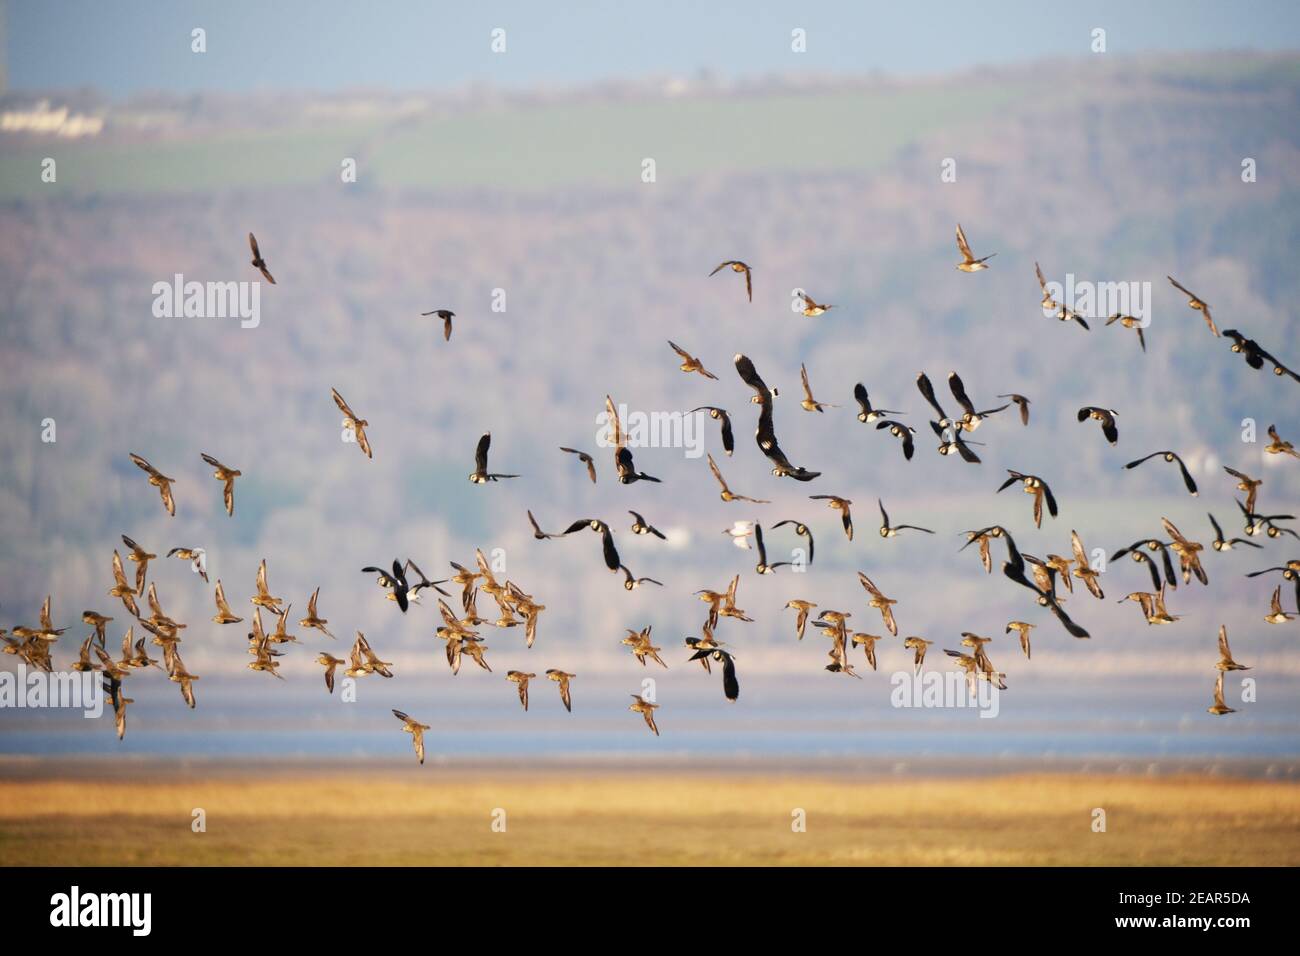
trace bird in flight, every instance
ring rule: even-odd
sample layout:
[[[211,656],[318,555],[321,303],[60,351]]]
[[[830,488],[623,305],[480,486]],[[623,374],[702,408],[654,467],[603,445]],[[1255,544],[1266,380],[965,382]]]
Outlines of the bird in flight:
[[[1244,507],[1247,512],[1254,512],[1257,501],[1257,490],[1262,483],[1262,479],[1253,479],[1243,473],[1225,465],[1224,470],[1230,475],[1238,479],[1236,489],[1246,493],[1246,501]]]
[[[1222,672],[1252,669],[1247,666],[1239,664],[1234,660],[1230,649],[1225,625],[1221,625],[1218,636],[1218,645],[1219,659],[1216,663],[1216,669]]]
[[[938,402],[931,382],[924,371],[917,375],[916,383],[919,390],[927,402],[936,412],[938,419],[933,424],[939,426],[939,429],[948,429],[959,430],[959,423],[955,420],[950,418]]]
[[[1018,407],[1020,414],[1022,425],[1028,426],[1030,414],[1029,410],[1030,400],[1024,396],[1016,393],[1010,393],[996,396],[1000,398],[1007,398]]]
[[[1124,465],[1124,469],[1132,469],[1137,467],[1149,460],[1158,456],[1162,457],[1167,462],[1176,462],[1188,493],[1193,496],[1198,496],[1197,484],[1181,458],[1178,454],[1169,450],[1152,453]]]
[[[190,561],[192,571],[200,576],[204,582],[208,583],[208,577],[206,569],[206,551],[202,548],[191,548],[179,547],[168,550],[167,557],[176,557],[180,559]]]
[[[756,499],[743,495],[736,494],[731,491],[710,453],[707,458],[711,472],[721,487],[720,497],[723,502],[741,501],[758,504],[771,503],[767,500]]]
[[[560,450],[564,452],[576,455],[583,464],[585,464],[590,481],[595,484],[597,480],[593,457],[588,453],[575,449],[561,446]]]
[[[1213,320],[1209,305],[1203,300],[1182,285],[1171,276],[1167,276],[1168,281],[1188,298],[1188,307],[1201,313],[1209,329],[1217,338],[1220,334]]]
[[[728,412],[724,409],[712,406],[701,406],[691,410],[688,414],[703,411],[708,411],[710,417],[720,422],[721,430],[721,438],[724,451],[730,457],[734,450],[734,436],[731,422]]]
[[[266,263],[262,256],[257,240],[251,231],[248,235],[248,240],[252,256],[251,265],[260,271],[264,278],[271,284],[276,284],[276,281],[269,271]]]
[[[792,599],[785,604],[785,609],[795,609],[797,613],[795,626],[798,639],[802,641],[805,634],[807,622],[810,610],[818,607],[815,603],[800,599]]]
[[[533,535],[536,540],[547,540],[562,536],[555,534],[543,532],[530,509],[526,511],[531,526],[533,530]]]
[[[336,667],[347,663],[344,659],[338,658],[326,652],[321,652],[316,659],[316,663],[320,664],[325,668],[324,673],[324,679],[328,692],[332,694],[334,688]]]
[[[506,675],[506,679],[516,684],[520,701],[524,710],[527,711],[529,703],[528,698],[528,688],[529,682],[532,678],[536,677],[536,673],[529,673],[516,670],[509,670]]]
[[[1033,515],[1036,527],[1041,527],[1043,504],[1046,500],[1048,513],[1054,518],[1058,516],[1058,508],[1055,498],[1046,482],[1037,476],[1024,474],[1008,469],[1009,478],[997,489],[999,493],[1018,481],[1022,483],[1023,491],[1034,497],[1033,510]]]
[[[183,699],[192,710],[196,707],[196,702],[192,683],[200,678],[196,675],[188,672],[178,652],[172,647],[169,679],[179,685]]]
[[[364,634],[358,630],[356,639],[349,656],[350,666],[346,672],[347,676],[357,677],[376,673],[385,678],[392,678],[393,674],[390,668],[391,662],[383,662],[374,651]]]
[[[1263,367],[1265,360],[1272,364],[1274,373],[1279,377],[1284,375],[1300,382],[1300,374],[1292,370],[1278,360],[1270,353],[1259,345],[1255,340],[1247,338],[1235,329],[1225,329],[1222,334],[1232,340],[1231,351],[1243,355],[1249,367],[1257,370]]]
[[[1009,633],[1014,630],[1018,633],[1021,648],[1027,659],[1031,659],[1031,642],[1030,633],[1035,625],[1020,621],[1010,621],[1006,627],[1004,633]]]
[[[717,613],[721,616],[728,617],[745,622],[752,622],[751,618],[747,616],[745,611],[736,605],[736,596],[740,577],[737,573],[731,581],[722,601]]]
[[[801,291],[797,295],[803,303],[802,314],[808,317],[815,317],[823,314],[836,306],[830,304],[826,304],[818,303],[805,293]]]
[[[660,479],[636,470],[632,453],[625,443],[625,436],[622,431],[620,418],[611,397],[606,395],[606,415],[608,425],[613,434],[611,443],[615,449],[615,462],[619,483],[628,484],[643,480],[659,483]]]
[[[449,342],[453,328],[452,320],[457,314],[449,309],[437,309],[427,312],[421,313],[422,316],[435,316],[443,321],[444,327],[444,340]]]
[[[1117,560],[1125,554],[1130,554],[1133,560],[1140,563],[1146,563],[1152,579],[1153,589],[1158,591],[1161,586],[1160,574],[1150,554],[1158,552],[1160,554],[1167,584],[1172,588],[1177,589],[1177,579],[1174,572],[1167,544],[1157,539],[1146,539],[1119,550],[1111,557],[1112,561]]]
[[[718,377],[707,370],[703,365],[701,361],[674,343],[670,339],[668,343],[682,360],[680,370],[687,373],[697,372],[704,377],[716,381]]]
[[[405,568],[399,560],[393,559],[391,574],[383,569],[375,566],[368,566],[361,569],[362,573],[374,574],[378,576],[379,585],[389,590],[402,613],[406,613],[409,607],[409,589],[405,574]]]
[[[628,636],[622,639],[621,643],[629,647],[634,656],[644,668],[647,657],[659,663],[663,667],[667,669],[667,665],[657,653],[661,648],[653,645],[650,636],[652,626],[648,626],[641,631],[627,629]]]
[[[852,614],[833,610],[824,610],[815,623],[833,643],[828,655],[830,663],[824,667],[829,673],[840,673],[860,679],[848,658],[849,641],[846,621]]]
[[[1266,623],[1275,624],[1280,624],[1285,623],[1297,616],[1283,610],[1281,604],[1281,585],[1278,585],[1272,595],[1270,602],[1270,612],[1264,619]]]
[[[1246,534],[1252,537],[1265,530],[1269,538],[1276,538],[1285,533],[1290,534],[1295,537],[1300,537],[1294,530],[1278,526],[1275,522],[1286,520],[1294,520],[1295,516],[1290,514],[1263,515],[1248,511],[1240,501],[1236,502],[1246,522],[1244,529]]]
[[[320,618],[318,614],[317,605],[320,590],[318,586],[312,593],[307,603],[307,616],[299,620],[299,626],[319,630],[331,639],[335,637],[327,628],[328,620]]]
[[[625,589],[629,591],[634,590],[642,585],[647,583],[663,587],[663,583],[653,578],[645,577],[635,577],[631,571],[625,566],[620,566],[619,570],[623,572],[625,578],[624,583]]]
[[[949,649],[944,649],[945,654],[951,658],[966,673],[967,681],[973,693],[977,680],[984,680],[1001,690],[1006,690],[1005,674],[996,672],[992,669],[991,664],[986,664],[987,658],[981,659],[980,654],[970,655],[962,652]]]
[[[735,665],[734,656],[721,648],[706,649],[702,648],[695,651],[689,660],[711,659],[722,664],[724,697],[731,702],[735,702],[739,695],[739,685]]]
[[[1272,455],[1285,454],[1293,457],[1300,458],[1300,454],[1290,441],[1283,440],[1279,435],[1275,426],[1271,424],[1268,428],[1267,433],[1272,441],[1263,448],[1265,452]],[[165,502],[169,496],[165,495]]]
[[[972,252],[963,229],[959,223],[956,227],[956,242],[964,260],[956,265],[957,270],[969,273],[983,270],[989,268],[986,262],[997,254],[991,254],[982,258],[975,258]]]
[[[90,638],[96,640],[101,648],[106,647],[106,625],[114,619],[90,610],[83,611],[82,621],[95,629]]]
[[[883,638],[878,635],[873,635],[860,632],[855,632],[852,636],[851,643],[854,647],[860,645],[864,647],[865,655],[869,665],[873,671],[878,670],[875,644]]]
[[[139,616],[138,606],[134,597],[138,593],[126,579],[121,559],[116,549],[113,554],[112,569],[115,584],[107,593],[111,596],[119,598],[128,612],[137,617]]]
[[[752,302],[752,271],[750,266],[743,262],[738,260],[729,260],[721,263],[710,273],[710,277],[725,268],[730,267],[733,272],[744,274],[748,301]]]
[[[703,589],[696,592],[696,596],[702,601],[709,604],[709,614],[706,624],[706,628],[716,627],[718,623],[720,607],[728,595],[724,592],[719,592],[709,589]],[[704,664],[707,671],[707,660]]]
[[[1215,536],[1212,546],[1215,551],[1221,552],[1233,550],[1238,545],[1244,545],[1257,548],[1263,547],[1258,543],[1237,537],[1226,539],[1219,524],[1212,513],[1207,513],[1214,530]]]
[[[1071,530],[1071,537],[1072,550],[1076,566],[1072,573],[1074,578],[1081,579],[1091,594],[1098,599],[1104,599],[1104,594],[1100,584],[1100,573],[1092,568],[1087,553],[1077,531]],[[1064,578],[1068,585],[1069,577]],[[1064,574],[1071,573],[1064,570]]]
[[[754,528],[756,547],[759,553],[759,560],[755,569],[757,573],[762,574],[774,573],[776,569],[782,566],[791,566],[793,562],[784,562],[768,563],[766,549],[761,525],[755,523]]]
[[[791,519],[787,519],[776,523],[772,526],[773,529],[788,525],[792,525],[796,535],[807,540],[808,546],[807,562],[809,566],[813,563],[814,557],[815,542],[810,529],[806,524]]]
[[[868,603],[870,607],[878,609],[886,627],[892,635],[897,636],[897,627],[893,613],[892,606],[898,602],[885,596],[869,577],[862,572],[857,573],[862,586],[871,596]]]
[[[175,504],[171,486],[175,479],[167,477],[160,472],[145,459],[134,453],[130,453],[130,458],[138,467],[149,475],[149,484],[158,488],[163,505],[170,517],[175,515]]]
[[[215,602],[218,613],[211,618],[213,623],[221,624],[240,623],[243,619],[233,614],[225,596],[221,580],[217,580],[215,590]]]
[[[638,694],[632,694],[633,702],[628,709],[642,714],[648,727],[656,736],[660,735],[653,712],[660,706],[652,702]]]
[[[886,419],[876,423],[877,430],[888,428],[891,435],[900,439],[905,460],[911,460],[915,448],[913,436],[915,432],[914,428],[893,420]]]
[[[218,480],[223,482],[223,496],[225,507],[229,516],[233,516],[234,500],[234,480],[242,475],[241,471],[227,467],[211,456],[201,452],[201,459],[215,469],[214,477]]]
[[[959,549],[959,553],[973,543],[978,545],[978,552],[981,563],[987,573],[991,573],[991,547],[992,539],[1001,536],[1002,529],[996,526],[975,530],[968,530],[961,533],[966,536],[967,542]]]
[[[1135,331],[1142,351],[1145,353],[1146,349],[1142,320],[1132,316],[1117,313],[1110,316],[1104,325],[1109,326],[1118,321],[1125,329],[1131,329]]]
[[[370,424],[366,420],[359,418],[336,389],[331,388],[332,396],[337,406],[344,416],[344,426],[352,432],[359,448],[369,459],[374,457],[364,429]]]
[[[866,387],[861,383],[857,383],[854,388],[854,397],[860,408],[858,415],[858,420],[863,423],[874,423],[893,415],[905,414],[904,412],[880,408],[873,408]]]
[[[568,712],[572,710],[571,701],[570,682],[576,675],[552,668],[545,671],[548,679],[557,683],[562,702]]]
[[[126,713],[127,705],[134,703],[134,699],[125,697],[122,691],[122,682],[119,676],[106,674],[102,679],[102,684],[104,692],[108,697],[114,711],[116,732],[119,740],[124,739],[126,724]]]
[[[948,380],[951,392],[962,408],[964,413],[954,424],[959,428],[967,432],[974,432],[983,420],[990,416],[1006,409],[1008,404],[994,408],[981,411],[977,411],[967,394],[960,376],[953,370],[949,375]]]
[[[810,386],[809,379],[805,364],[801,364],[801,378],[804,397],[800,404],[805,410],[810,411],[823,412],[825,407],[840,407],[836,405],[818,402],[813,396]]]
[[[1034,261],[1037,279],[1042,293],[1041,307],[1045,315],[1053,313],[1058,308],[1058,304],[1053,298],[1048,288],[1047,282],[1038,262]]]
[[[1054,315],[1059,321],[1064,322],[1072,321],[1076,322],[1085,330],[1090,331],[1090,326],[1084,317],[1079,313],[1062,302]]]
[[[779,392],[776,387],[768,387],[757,371],[751,359],[738,352],[732,359],[739,376],[755,393],[751,398],[751,402],[763,406],[770,406],[772,399],[778,396]]]
[[[431,729],[430,725],[424,725],[400,710],[392,709],[393,715],[402,722],[402,731],[411,734],[414,750],[420,764],[424,764],[425,756],[424,731]]]
[[[904,640],[904,647],[913,650],[914,654],[914,674],[919,674],[922,668],[928,646],[932,645],[933,641],[926,640],[920,637],[914,636],[910,636]]]
[[[879,530],[881,537],[886,539],[896,537],[902,530],[915,530],[926,533],[933,534],[932,530],[908,524],[891,525],[889,517],[883,506],[882,500],[878,498],[878,505],[882,518],[882,523]]]
[[[1224,680],[1224,673],[1221,671],[1216,679],[1214,687],[1214,702],[1212,706],[1207,708],[1207,712],[1217,716],[1223,715],[1236,712],[1234,708],[1227,706],[1224,700],[1223,688]]]
[[[1106,439],[1110,444],[1115,445],[1118,440],[1118,430],[1115,421],[1115,417],[1118,413],[1113,409],[1109,409],[1093,406],[1084,406],[1077,411],[1077,419],[1081,423],[1091,419],[1100,422],[1102,431]]]
[[[488,482],[495,482],[499,480],[520,477],[516,474],[492,473],[487,472],[488,462],[488,454],[491,443],[491,432],[482,434],[477,444],[475,455],[475,471],[468,476],[469,482],[477,484],[484,484]]]
[[[637,512],[629,510],[628,513],[634,517],[634,523],[631,527],[632,533],[640,535],[652,535],[662,540],[666,540],[665,535],[656,528],[646,522],[643,517]]]
[[[612,572],[618,572],[622,566],[612,536],[612,532],[608,525],[600,519],[590,518],[584,518],[573,522],[560,536],[566,536],[577,531],[588,529],[601,535],[603,556],[607,568]]]
[[[840,511],[843,528],[849,541],[853,540],[853,527],[851,515],[851,500],[833,495],[810,495],[810,500],[826,500],[830,509]]]
[[[447,583],[447,579],[430,580],[412,560],[408,559],[403,567],[408,577],[408,592],[412,600],[417,600],[421,591],[430,588],[444,596],[449,596],[448,592],[438,586]],[[419,579],[413,583],[409,583],[409,575],[413,572]]]
[[[1169,519],[1162,517],[1162,525],[1172,539],[1169,548],[1177,554],[1180,560],[1184,583],[1189,583],[1193,573],[1203,585],[1208,585],[1208,577],[1201,563],[1199,553],[1205,548],[1202,544],[1188,540]]]
[[[271,613],[277,615],[281,613],[280,604],[282,599],[272,596],[269,591],[267,580],[267,572],[266,559],[261,559],[256,578],[256,594],[250,600],[255,606],[264,607]]]

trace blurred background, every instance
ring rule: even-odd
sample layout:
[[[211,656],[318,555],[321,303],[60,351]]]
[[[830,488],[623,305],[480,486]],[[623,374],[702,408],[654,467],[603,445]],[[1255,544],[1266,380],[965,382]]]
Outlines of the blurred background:
[[[1300,442],[1296,383],[1249,369],[1165,281],[1169,273],[1210,302],[1219,328],[1238,328],[1295,367],[1300,361],[1295,303],[1300,293],[1300,14],[1292,3],[1105,3],[1051,11],[1041,4],[881,6],[846,3],[567,5],[563,13],[526,4],[8,3],[0,135],[0,625],[32,624],[52,593],[60,667],[74,659],[87,607],[111,615],[110,648],[130,621],[107,589],[123,532],[160,556],[150,570],[166,612],[189,625],[180,651],[200,680],[193,713],[161,673],[134,674],[127,739],[74,713],[0,710],[0,752],[221,758],[410,759],[390,706],[429,722],[430,759],[879,760],[894,766],[1235,766],[1290,777],[1300,765],[1298,626],[1263,623],[1276,578],[1243,576],[1300,555],[1294,537],[1216,555],[1207,512],[1242,533],[1227,464],[1261,478],[1260,511],[1294,513],[1300,461],[1262,453],[1267,425]],[[1004,523],[1027,552],[1069,554],[1071,528],[1106,553],[1160,532],[1162,515],[1205,544],[1210,586],[1182,585],[1168,599],[1178,624],[1151,628],[1125,594],[1150,587],[1146,571],[1123,558],[1103,574],[1104,602],[1077,590],[1064,606],[1093,636],[1077,642],[1022,590],[959,549],[962,530]],[[546,606],[531,650],[517,630],[483,629],[493,672],[446,669],[432,595],[403,615],[359,568],[409,557],[435,578],[478,549],[500,551],[508,577]],[[664,481],[620,486],[596,434],[605,396],[645,414],[720,404],[735,417],[736,454],[726,458],[711,420],[703,435],[733,489],[772,504],[721,503],[705,462],[677,448],[639,448],[636,464]],[[989,654],[1008,676],[998,715],[891,707],[889,675],[910,667],[909,634],[936,641],[926,665],[943,671],[964,630],[996,637]],[[167,550],[198,545],[246,625],[258,560],[297,621],[313,588],[338,642],[299,628],[277,680],[245,669],[245,625],[212,626],[213,591]],[[880,642],[880,670],[860,682],[823,671],[830,643],[813,631],[797,641],[790,598],[853,612],[852,629],[883,633],[856,580],[862,569],[896,600],[900,635]],[[1090,332],[1043,317],[1034,262],[1053,280],[1151,283],[1146,354],[1131,331],[1092,320]],[[951,411],[945,376],[957,369],[980,408],[1013,391],[1033,400],[1029,428],[1010,410],[979,428],[981,466],[938,456],[914,378],[926,370]],[[258,328],[231,319],[155,318],[154,282],[254,280],[245,235],[254,231],[278,285],[262,285]],[[733,706],[681,645],[706,613],[693,591],[724,588],[734,573],[751,623],[725,621],[717,634],[737,655],[743,693]],[[763,577],[722,532],[736,519],[808,521],[817,539],[813,566]],[[752,439],[757,412],[731,364],[740,351],[780,390],[775,427],[792,461],[824,473],[809,485],[775,479]],[[360,629],[398,676],[361,680],[356,704],[325,693],[316,652],[345,653]],[[595,535],[534,541],[526,509],[550,532],[593,515],[610,522],[626,565],[665,584],[629,592],[603,567]],[[1259,692],[1227,719],[1208,716],[1220,623]],[[918,428],[916,458],[855,418],[854,383]],[[1038,531],[1018,487],[996,496],[1007,467],[1043,476],[1062,506]],[[575,671],[572,716],[543,678],[524,714],[504,672]],[[373,462],[342,441],[332,386],[370,423]],[[650,626],[670,669],[643,670],[619,643],[626,629]],[[492,468],[524,477],[486,487],[467,483],[477,436],[491,430]],[[658,679],[660,739],[624,708],[644,677]],[[1123,463],[1166,447],[1180,452],[1201,484],[1195,499],[1163,461],[1125,472]],[[129,451],[176,479],[177,515],[169,519]],[[200,451],[242,470],[231,519]],[[1074,414],[1090,403],[1119,411],[1117,448]],[[955,222],[993,267],[974,276],[956,272]],[[935,536],[879,538],[877,496],[895,520],[934,528]],[[858,533],[847,542],[835,514],[807,494],[850,497]],[[682,376],[667,338],[696,354],[720,380]],[[801,361],[820,400],[841,406],[816,415],[798,407]],[[1036,622],[1032,661],[1002,629],[1012,618]],[[732,257],[754,265],[752,305],[738,275],[708,271]],[[814,319],[791,310],[796,288],[837,307]],[[632,536],[630,508],[667,533],[669,542]],[[595,486],[561,444],[596,453]],[[770,559],[787,560],[796,538],[769,531]],[[424,310],[457,311],[451,342]],[[1242,442],[1246,418],[1264,441]]]

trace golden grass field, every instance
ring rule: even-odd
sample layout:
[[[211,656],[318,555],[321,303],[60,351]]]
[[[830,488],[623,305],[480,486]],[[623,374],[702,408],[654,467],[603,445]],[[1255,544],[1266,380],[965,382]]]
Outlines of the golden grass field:
[[[420,774],[395,771],[237,771],[177,779],[159,775],[137,780],[38,777],[0,780],[0,865],[19,865],[772,865],[1294,865],[1300,862],[1300,784],[1231,778],[1039,775],[904,779],[735,773],[582,771],[573,773],[464,770],[427,767]],[[1092,832],[1092,810],[1099,806],[1107,812],[1107,833]],[[206,810],[206,833],[191,832],[192,810]],[[792,832],[793,809],[806,810],[807,832]],[[492,831],[494,809],[505,809],[505,832]]]

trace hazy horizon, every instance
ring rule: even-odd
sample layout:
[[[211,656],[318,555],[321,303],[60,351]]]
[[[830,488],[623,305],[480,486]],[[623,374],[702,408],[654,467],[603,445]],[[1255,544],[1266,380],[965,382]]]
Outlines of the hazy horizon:
[[[8,3],[8,70],[10,91],[93,88],[115,97],[155,91],[211,92],[453,89],[476,84],[513,89],[592,86],[611,79],[701,73],[736,80],[769,74],[939,76],[982,66],[1010,66],[1090,55],[1093,29],[1106,30],[1107,52],[1122,56],[1291,51],[1300,43],[1300,9],[1285,0],[1270,0],[1237,7],[1208,0],[1157,0],[1139,5],[1113,0],[1065,8],[1026,0],[1011,0],[994,8],[935,2],[919,8],[816,0],[755,5],[731,2],[701,6],[681,0],[668,0],[643,9],[596,2],[569,3],[560,9],[519,2],[429,5],[400,2],[362,4],[333,0],[313,4],[308,18],[296,7],[237,0],[216,6],[193,0],[157,5],[108,5],[88,0],[56,0],[50,3]],[[190,52],[190,31],[197,26],[207,30],[208,50],[201,57]],[[506,30],[506,51],[499,55],[489,49],[492,30]],[[791,52],[791,30],[807,32],[807,53]]]

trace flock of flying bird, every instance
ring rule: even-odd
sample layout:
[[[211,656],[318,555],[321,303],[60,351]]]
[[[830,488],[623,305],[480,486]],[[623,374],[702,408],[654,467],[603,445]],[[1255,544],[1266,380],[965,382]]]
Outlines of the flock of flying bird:
[[[402,614],[433,590],[442,623],[435,629],[453,675],[467,656],[481,669],[491,672],[481,627],[522,628],[526,647],[533,647],[543,606],[512,580],[499,580],[480,549],[473,569],[451,561],[451,576],[433,581],[410,559],[364,568]],[[117,660],[108,650],[107,627],[114,618],[88,609],[81,620],[93,630],[82,642],[73,670],[101,672],[120,740],[126,729],[125,681],[133,672],[156,668],[166,673],[190,708],[196,707],[193,675],[179,653],[186,625],[166,615],[147,568],[156,555],[123,534],[127,560],[135,565],[134,581],[127,576],[119,551],[112,553],[113,586],[106,593],[120,600],[130,619]],[[1006,548],[1001,574],[1024,588],[1076,639],[1091,636],[1062,607],[1077,581],[1096,600],[1105,600],[1100,578],[1077,531],[1071,531],[1071,555],[1035,556],[1019,550],[1007,528],[997,525],[965,531],[961,551],[974,544],[985,573],[992,573],[994,542]],[[1209,584],[1200,556],[1206,548],[1162,517],[1163,535],[1140,540],[1114,552],[1146,566],[1152,590],[1131,592],[1119,601],[1138,603],[1149,626],[1179,621],[1166,607],[1168,592],[1192,581]],[[969,437],[986,421],[1015,405],[1022,425],[1029,426],[1031,400],[1017,393],[1002,394],[1003,404],[980,410],[955,371],[946,382],[962,414],[950,417],[922,371],[915,384],[936,417],[927,420],[942,455],[956,454],[969,464],[982,463]],[[737,701],[740,691],[735,654],[715,636],[723,618],[745,623],[753,621],[738,604],[739,573],[720,591],[704,589],[695,595],[709,607],[699,635],[684,639],[689,658],[709,674],[719,664],[725,699]],[[264,559],[257,569],[248,634],[249,669],[276,677],[285,646],[303,643],[289,629],[291,605],[270,593]],[[736,354],[733,367],[758,407],[755,441],[775,476],[809,483],[822,474],[791,462],[777,440],[774,413],[778,388],[769,387],[747,355]],[[1237,500],[1245,537],[1227,537],[1211,513],[1215,552],[1262,547],[1254,538],[1298,537],[1289,514],[1262,514],[1256,509],[1262,480],[1227,466],[1245,500]],[[770,534],[787,527],[799,543],[790,556],[809,567],[815,558],[812,528],[803,520],[783,519],[768,526],[742,519],[725,531],[738,547],[757,550],[756,574],[770,574],[797,561],[769,561]],[[858,677],[850,654],[860,646],[872,671],[881,635],[849,629],[850,612],[825,608],[811,621],[831,643],[826,671]],[[662,582],[636,575],[622,562],[608,521],[581,517],[555,533],[543,531],[531,510],[526,513],[535,539],[548,542],[589,531],[600,537],[601,563],[630,590]],[[55,628],[48,596],[37,625],[0,629],[4,651],[45,672],[54,670],[51,647],[68,628]],[[347,658],[319,651],[326,690],[333,693],[337,667],[349,678],[393,677],[392,662],[383,660],[359,630]],[[1006,673],[996,670],[986,648],[992,638],[963,631],[959,650],[943,649],[973,686],[980,679],[1005,690]],[[913,459],[917,429],[900,421],[901,411],[876,407],[860,382],[853,389],[859,421],[898,440],[904,459]],[[614,402],[606,395],[605,403],[615,474],[620,484],[661,480],[638,469]],[[1032,499],[1032,522],[1041,529],[1044,509],[1053,520],[1060,513],[1057,499],[1043,477],[1011,470],[996,491],[1017,486]],[[1300,559],[1247,574],[1247,578],[1276,574],[1294,585],[1297,612],[1283,610],[1280,583],[1273,592],[1265,622],[1278,625],[1300,617]],[[1300,378],[1256,342],[1231,328],[1221,332],[1253,370],[1269,365],[1278,377]],[[857,573],[869,608],[879,612],[883,628],[895,639],[899,634],[892,600],[866,573]],[[1223,674],[1246,669],[1232,658],[1225,627],[1220,627],[1212,715],[1234,713],[1223,701]],[[648,659],[667,669],[648,627],[629,630],[621,642],[644,668]],[[236,481],[244,473],[203,452],[200,456],[221,486],[226,513],[234,515]],[[176,510],[172,479],[134,452],[129,459],[145,473],[171,517]],[[469,482],[487,484],[520,476],[489,471],[490,432],[478,438]],[[335,389],[333,399],[362,454],[374,458],[364,420]],[[1157,460],[1176,465],[1187,494],[1198,495],[1197,483],[1177,452],[1163,449],[1126,463],[1126,470]],[[1036,262],[1044,314],[1090,329],[1085,318],[1054,299]],[[1079,408],[1078,422],[1096,421],[1109,444],[1118,443],[1117,411],[1097,406]],[[719,423],[722,451],[730,457],[735,447],[732,417],[724,407],[704,405],[695,408]],[[837,512],[846,539],[853,541],[852,499],[832,494],[808,495]],[[970,274],[987,269],[994,254],[977,258],[958,224],[959,270]],[[314,590],[297,627],[334,638],[318,608],[320,588]],[[723,502],[771,503],[734,492],[711,453],[706,458]],[[879,498],[881,538],[935,532],[912,524],[894,522]],[[423,764],[426,723],[393,709]],[[185,561],[207,583],[206,551],[199,547],[176,547],[166,554]],[[218,578],[214,592],[216,625],[241,624]],[[700,360],[670,340],[682,372],[719,380]],[[795,634],[802,641],[816,603],[794,597],[784,607],[796,611]],[[562,705],[571,712],[573,673],[550,667],[544,674],[557,684]],[[634,694],[629,710],[641,714],[649,729],[658,736],[653,695]],[[806,367],[801,365],[802,410],[819,413],[836,406],[815,399]],[[1220,334],[1206,302],[1169,277],[1217,338]],[[526,711],[533,672],[511,669],[505,672]],[[1300,458],[1300,453],[1270,425],[1265,453]],[[919,674],[932,641],[910,635],[903,640]],[[1033,624],[1016,620],[1005,625],[1029,659]],[[726,260],[713,269],[743,274],[747,299],[752,302],[752,268],[741,260]],[[666,535],[630,508],[632,533],[664,540]],[[595,457],[582,449],[559,448],[579,460],[592,484],[598,482]],[[1145,352],[1144,324],[1134,316],[1114,315],[1105,322],[1134,330]],[[253,267],[275,284],[255,238],[249,233]],[[803,314],[813,318],[835,308],[802,294]],[[443,320],[445,340],[451,340],[453,311],[437,309],[423,314]],[[480,594],[496,603],[496,618],[479,614]],[[150,657],[149,646],[161,648],[161,660]],[[151,614],[143,616],[137,598],[143,598]],[[441,585],[460,587],[458,599]],[[275,620],[268,631],[262,612]]]

